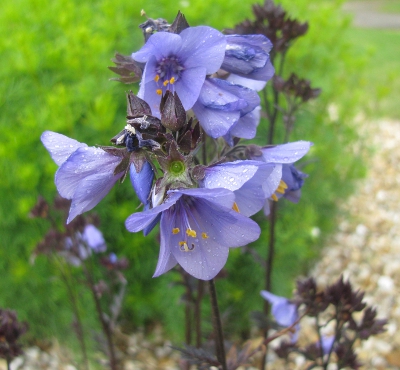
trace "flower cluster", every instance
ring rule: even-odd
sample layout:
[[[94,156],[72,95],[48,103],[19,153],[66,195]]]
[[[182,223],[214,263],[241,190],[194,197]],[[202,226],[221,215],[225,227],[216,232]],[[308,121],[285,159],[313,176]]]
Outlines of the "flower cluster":
[[[283,196],[294,202],[298,201],[305,176],[292,165],[307,153],[312,144],[304,141],[265,147],[254,145],[238,145],[240,139],[254,139],[260,118],[260,100],[257,91],[263,88],[275,71],[270,60],[271,42],[264,35],[226,35],[208,26],[190,27],[182,14],[179,13],[172,25],[161,19],[149,19],[141,27],[145,36],[145,46],[128,56],[117,55],[112,70],[121,75],[120,81],[128,83],[140,80],[140,88],[137,96],[130,91],[127,96],[127,119],[121,131],[111,139],[112,146],[91,147],[60,134],[48,131],[43,133],[41,140],[58,166],[55,182],[60,195],[72,201],[67,223],[96,206],[117,182],[123,182],[128,175],[133,188],[143,205],[143,210],[132,214],[126,221],[126,228],[133,233],[143,230],[145,236],[160,222],[160,255],[154,276],[159,276],[179,264],[186,272],[199,279],[208,280],[214,278],[224,266],[228,257],[229,248],[243,246],[258,239],[261,228],[250,217],[262,209],[268,215],[270,202]]]

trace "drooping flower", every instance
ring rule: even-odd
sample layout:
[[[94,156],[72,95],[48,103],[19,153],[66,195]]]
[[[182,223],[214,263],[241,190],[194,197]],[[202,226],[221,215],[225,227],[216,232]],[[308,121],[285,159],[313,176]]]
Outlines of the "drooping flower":
[[[300,171],[292,164],[284,164],[282,167],[282,180],[286,183],[287,187],[282,195],[285,198],[294,203],[298,203],[301,195],[301,189],[304,183],[304,179],[308,177],[308,175]]]
[[[229,248],[242,246],[257,239],[260,233],[260,228],[254,221],[238,213],[232,209],[235,197],[232,191],[222,189],[191,188],[193,189],[179,189],[168,191],[166,200],[159,205],[149,210],[132,214],[126,221],[126,226],[129,231],[136,232],[144,229],[149,225],[161,214],[160,229],[161,239],[159,259],[154,277],[161,275],[169,270],[179,263],[186,272],[199,279],[209,280],[216,276],[225,264],[228,256]]]
[[[186,111],[192,108],[198,97],[206,76],[215,72],[219,69],[224,58],[226,42],[223,34],[213,28],[204,26],[186,28],[178,34],[167,32],[158,32],[152,35],[138,52],[131,54],[134,60],[141,63],[146,63],[138,95],[150,105],[153,114],[158,115],[161,97],[167,90],[177,92]]]
[[[214,138],[226,135],[231,128],[243,117],[251,112],[260,105],[260,99],[256,91],[229,82],[224,80],[213,78],[207,78],[204,83],[197,101],[192,108],[201,125],[207,134]],[[254,126],[258,126],[259,117],[254,117],[256,122],[252,126],[248,133],[244,131],[242,137],[249,138],[253,138],[255,134]],[[238,131],[238,135],[242,133]]]
[[[63,135],[49,131],[45,131],[41,136],[41,140],[43,144],[49,152],[56,164],[60,166],[55,175],[55,181],[59,194],[64,198],[72,200],[70,211],[67,223],[71,221],[78,215],[90,210],[100,202],[107,194],[117,181],[123,176],[123,171],[114,175],[114,170],[121,161],[120,157],[112,155],[99,148],[89,147],[85,144],[69,138]]]
[[[256,89],[258,91],[264,88],[267,81],[271,79],[274,73],[274,68],[271,63],[269,54],[273,45],[268,38],[263,35],[225,35],[227,43],[225,55],[221,68],[230,73],[227,80],[237,84]],[[250,80],[262,82],[256,85]]]
[[[301,181],[296,184],[296,180],[287,172],[292,164],[303,157],[309,150],[313,143],[306,141],[299,141],[280,145],[263,147],[262,148],[251,145],[247,147],[247,156],[252,159],[262,161],[267,163],[280,164],[282,173],[281,181],[277,182],[273,182],[277,177],[273,176],[264,184],[266,200],[264,206],[264,212],[267,216],[270,212],[269,199],[277,201],[280,196],[284,196],[287,192],[289,198],[295,200],[299,193],[294,193],[297,191]],[[285,171],[285,178],[283,178],[283,169],[286,168]],[[299,175],[297,176],[300,177],[305,174]],[[284,181],[287,180],[289,184]]]
[[[246,216],[251,216],[257,212],[263,207],[265,200],[265,193],[264,184],[268,182],[279,183],[281,176],[281,172],[274,169],[279,165],[263,163],[258,161],[246,160],[239,160],[239,161],[223,163],[204,168],[204,178],[199,182],[200,186],[211,189],[216,188],[224,188],[233,191],[235,195],[235,204],[239,212]]]
[[[287,298],[275,295],[265,290],[260,292],[261,296],[271,304],[271,312],[277,324],[286,327],[292,326],[299,318],[296,304],[290,302]],[[296,325],[294,334],[292,336],[292,343],[297,341],[298,332],[300,328],[299,325]]]

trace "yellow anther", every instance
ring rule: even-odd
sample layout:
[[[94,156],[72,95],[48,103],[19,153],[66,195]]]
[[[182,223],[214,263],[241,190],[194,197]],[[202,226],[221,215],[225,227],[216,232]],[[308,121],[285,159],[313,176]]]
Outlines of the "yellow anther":
[[[180,229],[178,228],[173,228],[172,231],[173,234],[176,234],[180,232]]]
[[[236,202],[234,202],[232,209],[238,213],[240,213],[240,211]]]
[[[174,84],[175,80],[175,79],[173,76],[169,81],[170,84]]]
[[[193,237],[194,239],[197,235],[196,231],[191,229],[187,229],[186,232],[187,235]]]
[[[202,232],[202,237],[203,239],[207,239],[210,237],[206,234],[208,233]]]
[[[283,181],[281,180],[279,185],[277,189],[276,188],[276,192],[281,193],[279,194],[284,194],[286,189],[288,188],[287,184]]]
[[[161,89],[157,89],[156,92],[158,95],[162,95],[162,90]]]
[[[169,82],[168,80],[165,80],[163,83],[164,86],[167,86]]]
[[[288,187],[288,185],[282,180],[280,180],[280,182],[279,186],[283,188],[283,189],[287,189]]]
[[[160,77],[161,76],[157,75],[154,77],[154,81],[157,82],[159,81]]]
[[[272,194],[271,198],[275,201],[278,201],[278,196],[277,198],[276,194]]]

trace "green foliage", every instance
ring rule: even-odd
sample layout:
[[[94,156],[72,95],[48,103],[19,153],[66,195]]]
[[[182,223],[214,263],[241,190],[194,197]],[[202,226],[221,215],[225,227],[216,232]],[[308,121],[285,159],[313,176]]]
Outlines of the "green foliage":
[[[0,215],[1,232],[0,259],[1,283],[0,306],[16,309],[20,319],[29,321],[33,337],[48,337],[54,335],[64,338],[70,327],[72,315],[58,272],[42,257],[38,257],[34,264],[30,263],[30,254],[47,229],[47,225],[29,218],[28,214],[40,193],[50,200],[57,194],[53,181],[56,166],[40,142],[40,134],[46,130],[56,131],[91,145],[105,143],[123,128],[126,109],[124,92],[134,87],[108,81],[114,75],[106,69],[116,50],[126,55],[142,46],[142,34],[136,26],[144,20],[138,16],[142,7],[150,17],[173,19],[179,7],[191,25],[207,24],[220,29],[230,27],[251,15],[250,3],[237,0],[206,0],[193,2],[182,0],[175,6],[169,0],[145,1],[70,1],[16,0],[2,3],[0,13],[0,43],[2,59],[0,94],[0,132],[3,144],[0,148],[0,164],[3,177],[0,183],[1,200]],[[354,154],[352,145],[358,136],[349,121],[357,104],[364,95],[354,87],[358,84],[365,54],[360,55],[346,37],[349,22],[339,11],[340,1],[305,0],[297,1],[284,0],[283,5],[292,15],[310,23],[310,33],[296,42],[288,57],[286,73],[293,71],[312,81],[312,86],[324,89],[321,97],[301,112],[292,139],[314,140],[315,144],[302,170],[310,174],[299,205],[283,204],[279,226],[273,289],[280,293],[288,293],[297,274],[304,271],[322,241],[311,234],[312,228],[319,228],[324,236],[333,227],[338,201],[344,199],[351,193],[353,180],[363,175],[363,168]],[[179,304],[182,290],[170,284],[178,278],[174,272],[152,280],[158,256],[157,230],[145,238],[140,234],[129,234],[124,227],[124,221],[139,205],[127,181],[114,189],[95,209],[102,221],[101,228],[111,250],[127,257],[132,265],[128,272],[128,290],[122,320],[129,329],[160,320],[177,341],[183,337],[183,306]],[[261,307],[263,303],[257,292],[264,286],[261,268],[257,267],[250,256],[238,249],[231,251],[228,267],[229,280],[219,281],[222,308],[237,318],[232,325],[231,330],[245,330],[248,323],[248,312]],[[268,234],[264,229],[261,239],[253,244],[260,256],[265,256]],[[87,328],[95,326],[92,313],[86,310],[85,323]],[[338,118],[329,118],[328,107],[337,107]],[[259,134],[260,139],[266,135],[264,122]],[[259,222],[268,225],[262,216],[257,215]],[[85,306],[87,297],[81,292]]]

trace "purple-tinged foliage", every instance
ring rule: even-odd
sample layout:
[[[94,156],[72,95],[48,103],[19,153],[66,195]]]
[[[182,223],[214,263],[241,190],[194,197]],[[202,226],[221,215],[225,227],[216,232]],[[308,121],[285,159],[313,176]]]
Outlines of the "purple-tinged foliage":
[[[18,321],[16,312],[6,309],[0,309],[0,358],[6,359],[8,363],[13,359],[23,353],[21,345],[18,342],[20,336],[24,334],[28,329],[28,324],[25,322],[20,322]]]
[[[131,55],[134,60],[141,63],[146,63],[138,95],[149,104],[154,114],[159,115],[159,108],[162,95],[168,90],[178,93],[185,110],[191,109],[198,97],[206,76],[215,72],[219,69],[224,58],[226,43],[224,35],[211,27],[199,26],[184,29],[179,35],[167,32],[158,32],[152,35],[141,49]]]
[[[126,226],[129,231],[134,232],[140,231],[149,225],[161,214],[160,228],[161,238],[159,261],[154,276],[158,276],[166,272],[179,263],[186,272],[195,277],[202,280],[209,280],[215,277],[225,264],[228,256],[229,248],[242,246],[255,240],[259,237],[260,229],[256,223],[248,218],[232,210],[234,203],[234,195],[231,191],[224,189],[200,189],[182,189],[169,191],[166,200],[159,205],[149,210],[133,214],[126,220]]]

